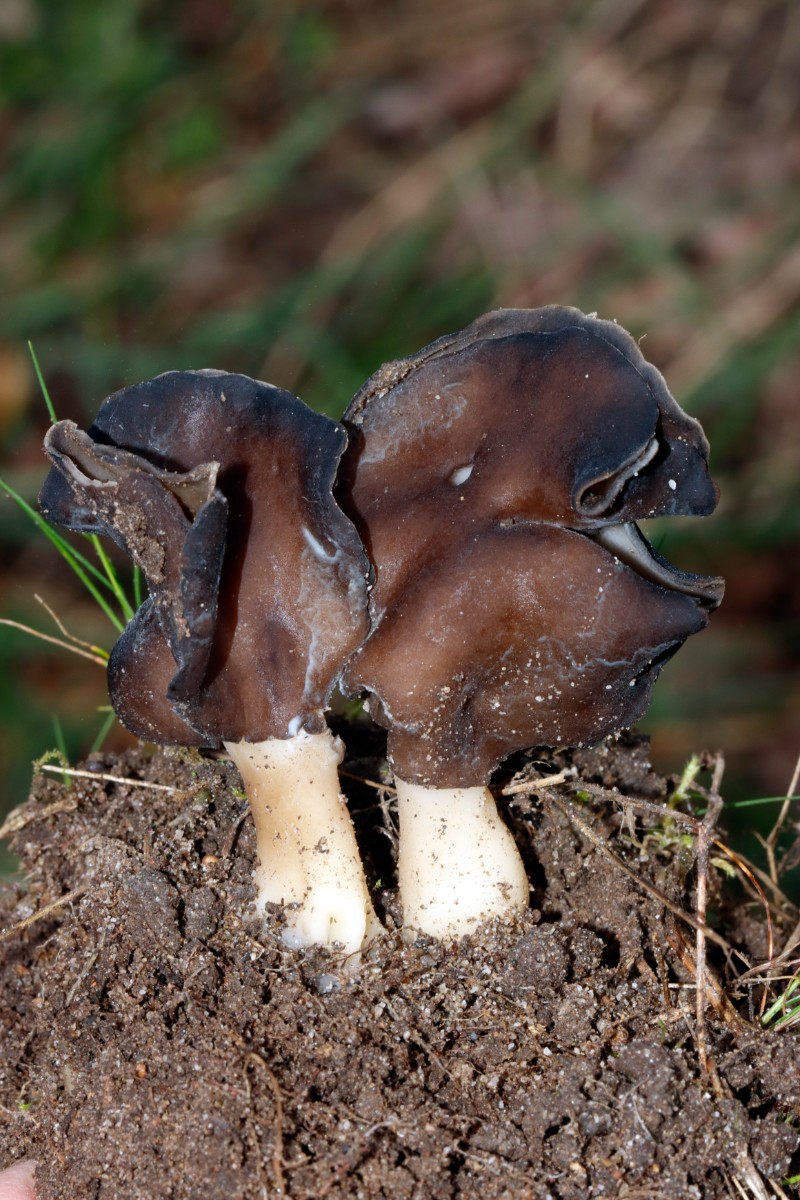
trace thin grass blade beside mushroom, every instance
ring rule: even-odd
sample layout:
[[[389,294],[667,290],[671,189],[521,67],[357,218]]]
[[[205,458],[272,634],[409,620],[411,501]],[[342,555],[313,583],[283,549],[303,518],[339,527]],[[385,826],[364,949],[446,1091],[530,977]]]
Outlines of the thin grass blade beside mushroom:
[[[120,721],[139,736],[155,742],[227,749],[243,775],[256,826],[260,864],[256,881],[259,904],[287,905],[285,935],[292,944],[339,944],[350,952],[360,947],[375,921],[337,772],[342,748],[329,731],[323,714],[343,664],[367,633],[367,562],[357,531],[333,499],[332,488],[347,435],[340,424],[313,412],[289,393],[239,375],[203,371],[168,373],[107,398],[87,434],[70,422],[58,422],[48,433],[44,446],[54,465],[42,489],[39,508],[48,519],[76,530],[108,534],[142,568],[150,593],[114,647],[109,664],[109,691]]]

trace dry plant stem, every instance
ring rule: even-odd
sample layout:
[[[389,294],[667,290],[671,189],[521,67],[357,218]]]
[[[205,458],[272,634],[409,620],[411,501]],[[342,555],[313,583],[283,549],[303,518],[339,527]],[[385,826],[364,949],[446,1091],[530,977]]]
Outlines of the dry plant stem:
[[[65,639],[74,645],[82,647],[86,650],[94,653],[105,666],[109,655],[98,646],[79,638],[69,632],[53,609],[38,594],[34,593],[34,599],[47,613]]]
[[[85,893],[88,889],[82,886],[72,890],[56,900],[44,906],[29,916],[8,929],[0,933],[0,943],[28,927],[49,916]]]
[[[0,623],[2,625],[20,630],[40,640],[48,642],[96,663],[104,668],[107,667],[107,661],[98,654],[91,653],[68,641],[48,635],[27,625],[9,619],[3,618]]]
[[[528,906],[529,883],[512,835],[500,818],[493,798],[487,787],[440,789],[411,784],[395,777],[400,828],[398,875],[405,926],[443,940],[456,938],[471,932],[490,917],[506,917]]]
[[[573,779],[578,775],[575,767],[565,768],[560,772],[534,779],[521,780],[504,787],[500,793],[504,796],[509,796],[541,790]]]
[[[787,791],[786,797],[773,827],[766,841],[765,846],[768,858],[770,879],[777,885],[778,881],[778,872],[775,857],[775,852],[779,835],[787,816],[792,799],[795,794],[800,774],[800,756],[798,756],[793,775]]]
[[[354,774],[340,768],[339,773],[340,777],[346,778],[362,784],[380,792],[388,793],[392,795],[396,795],[396,790],[394,786],[369,779],[363,776]]]
[[[731,1028],[738,1031],[753,1027],[738,1012],[732,1003],[722,985],[712,974],[707,979],[707,998],[720,1019]],[[666,938],[686,972],[693,977],[696,973],[696,961],[694,951],[685,938],[678,922],[672,913],[671,920],[666,923]],[[696,981],[681,986],[696,990],[697,986]]]
[[[725,764],[723,756],[719,754],[716,759],[706,815],[698,828],[696,848],[697,878],[697,892],[696,911],[698,923],[696,929],[696,1036],[698,1056],[702,1070],[707,1074],[711,1073],[708,1056],[705,1021],[706,993],[706,942],[705,927],[709,849],[712,838],[712,832],[722,807],[722,802],[719,792]]]
[[[223,743],[241,774],[254,819],[260,864],[256,871],[257,904],[263,911],[269,903],[287,906],[283,938],[289,946],[341,946],[348,954],[356,951],[380,928],[371,904],[349,813],[339,785],[338,768],[343,752],[342,744],[329,733],[309,734],[302,731],[292,738]]]
[[[33,822],[45,819],[50,816],[60,812],[74,811],[77,807],[77,800],[71,799],[56,802],[31,811],[25,806],[21,806],[11,811],[0,827],[0,840],[20,831]]]
[[[130,787],[154,790],[177,794],[177,789],[168,785],[154,783],[144,780],[130,779],[116,775],[92,771],[75,769],[52,764],[44,764],[40,767],[41,771],[77,778],[82,778],[97,781],[110,782]]]
[[[8,619],[0,619],[0,624],[20,630],[36,638],[51,643],[96,663],[106,669],[108,656],[104,654],[100,648],[79,638],[68,632],[54,611],[39,595],[34,594],[34,598],[45,610],[54,622],[64,638],[57,638],[42,632],[24,624]]]
[[[746,864],[750,871],[773,895],[773,907],[778,915],[783,919],[796,919],[797,907],[788,899],[779,886],[772,881],[768,873],[743,856],[738,855],[742,862]],[[719,842],[722,849],[728,852],[728,848]]]
[[[778,960],[782,960],[789,956],[800,944],[800,922],[795,925],[787,938],[783,949]]]
[[[773,1189],[774,1193],[778,1200],[790,1200],[790,1199],[787,1193],[780,1185],[778,1181],[770,1177],[769,1180],[770,1185]]]
[[[685,825],[692,830],[696,830],[699,824],[698,818],[664,804],[638,797],[634,797],[614,791],[597,784],[581,781],[580,790],[604,802],[611,802],[625,809],[634,808],[650,813],[658,817],[660,821],[670,820]]]
[[[757,898],[764,908],[767,931],[767,945],[768,957],[772,958],[774,950],[774,932],[770,904],[764,891],[761,887],[750,865],[718,838],[714,838],[713,842],[730,860],[740,871],[744,883]]]

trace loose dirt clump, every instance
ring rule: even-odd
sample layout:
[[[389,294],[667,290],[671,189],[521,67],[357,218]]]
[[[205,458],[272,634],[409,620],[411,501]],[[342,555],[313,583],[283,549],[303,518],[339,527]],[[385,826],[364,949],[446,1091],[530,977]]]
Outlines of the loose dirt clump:
[[[279,915],[264,923],[249,914],[254,833],[233,767],[192,754],[139,751],[89,762],[97,780],[37,776],[30,801],[12,818],[26,881],[0,897],[0,1035],[0,1165],[22,1156],[36,1157],[41,1200],[227,1197],[248,1200],[270,1196],[570,1200],[589,1197],[716,1197],[790,1195],[786,1179],[800,1171],[800,1046],[793,1031],[765,1032],[758,1023],[759,990],[728,1000],[717,980],[730,983],[731,960],[712,943],[706,1031],[709,1074],[699,1066],[695,1019],[694,932],[580,832],[568,815],[573,811],[642,879],[691,912],[692,852],[678,828],[598,800],[599,787],[662,804],[670,785],[650,770],[645,740],[629,737],[598,749],[516,761],[530,779],[575,767],[579,775],[557,786],[513,794],[503,805],[533,881],[531,908],[515,925],[492,925],[458,944],[403,942],[394,892],[391,792],[357,783],[351,775],[381,784],[388,776],[371,737],[349,732],[348,742],[364,741],[345,766],[360,838],[387,933],[355,963],[329,954],[288,951],[279,940]],[[758,941],[758,910],[725,892],[721,873],[711,879],[719,926],[734,946]],[[107,781],[100,773],[170,786],[160,791]],[[748,937],[739,937],[731,916],[741,910]]]

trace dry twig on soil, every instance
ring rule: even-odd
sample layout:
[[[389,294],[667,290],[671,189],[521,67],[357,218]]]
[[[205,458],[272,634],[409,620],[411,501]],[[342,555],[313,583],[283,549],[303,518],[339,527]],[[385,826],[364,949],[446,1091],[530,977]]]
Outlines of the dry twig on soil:
[[[54,901],[44,906],[26,918],[0,933],[0,942],[4,941],[41,920],[51,915],[89,890],[85,886],[76,888]]]
[[[712,1068],[708,1055],[705,1020],[707,968],[706,959],[706,912],[709,852],[712,834],[722,807],[720,788],[725,766],[723,754],[717,753],[706,814],[698,829],[696,843],[696,856],[697,878],[696,901],[697,924],[696,935],[696,1041],[698,1056],[702,1070],[710,1076],[716,1092],[720,1085],[716,1070]]]

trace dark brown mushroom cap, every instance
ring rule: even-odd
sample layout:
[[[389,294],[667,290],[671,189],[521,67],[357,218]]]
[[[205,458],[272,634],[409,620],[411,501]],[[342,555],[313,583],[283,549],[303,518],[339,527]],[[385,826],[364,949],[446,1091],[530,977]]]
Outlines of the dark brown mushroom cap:
[[[186,472],[169,471],[155,466],[142,456],[96,442],[69,420],[52,425],[45,438],[45,451],[56,466],[41,493],[40,506],[45,516],[75,529],[109,534],[144,572],[151,594],[151,604],[172,658],[172,671],[168,691],[171,702],[180,706],[197,694],[208,667],[217,612],[217,596],[224,553],[228,502],[216,485],[219,463],[205,463]]]
[[[705,627],[708,612],[688,595],[653,584],[581,534],[542,523],[485,532],[453,546],[411,582],[346,669],[345,686],[368,689],[379,700],[374,715],[389,727],[389,753],[401,779],[434,787],[468,787],[484,782],[499,762],[513,751],[533,746],[589,744],[636,721],[646,710],[658,670],[688,636]]]
[[[378,586],[371,599],[373,613],[379,613],[393,586],[395,560],[403,577],[407,552],[395,543],[408,535],[415,557],[422,552],[418,528],[430,526],[435,543],[443,521],[463,522],[457,511],[463,505],[469,521],[544,520],[583,530],[663,515],[705,515],[714,509],[718,493],[707,472],[708,446],[699,423],[681,411],[657,370],[645,362],[635,341],[616,324],[588,317],[571,308],[550,307],[537,310],[504,310],[482,317],[461,333],[439,341],[413,357],[384,367],[366,384],[344,416],[352,441],[341,468],[346,506],[359,528],[372,561],[382,564]],[[372,543],[388,528],[392,546]]]
[[[373,632],[349,663],[343,682],[353,691],[366,687],[377,696],[399,776],[431,787],[481,784],[502,756],[526,746],[593,741],[636,720],[645,708],[658,667],[690,634],[702,628],[721,595],[721,582],[679,573],[652,553],[632,522],[645,516],[711,512],[718,496],[707,470],[708,446],[700,426],[677,406],[658,371],[645,362],[634,340],[615,324],[587,317],[570,308],[494,312],[413,357],[382,368],[355,399],[345,417],[352,439],[341,468],[340,502],[358,527],[377,575],[370,599]]]
[[[367,563],[356,531],[333,499],[332,486],[347,436],[341,425],[312,411],[288,393],[240,375],[201,371],[169,373],[117,393],[105,401],[87,435],[63,421],[50,430],[45,446],[54,464],[42,490],[39,506],[46,518],[74,529],[109,534],[143,568],[151,593],[113,650],[109,670],[110,692],[121,721],[134,731],[153,740],[214,746],[224,740],[261,740],[324,727],[322,714],[343,662],[365,636]]]

